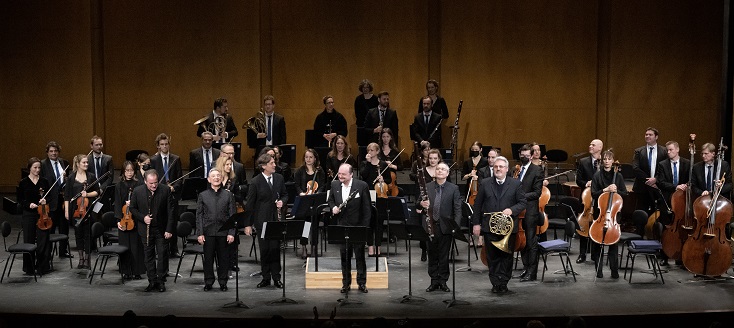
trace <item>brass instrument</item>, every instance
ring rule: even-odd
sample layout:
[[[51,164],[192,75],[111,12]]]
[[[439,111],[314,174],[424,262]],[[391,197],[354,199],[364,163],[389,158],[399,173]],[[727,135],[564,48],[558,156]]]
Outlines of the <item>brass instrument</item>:
[[[208,131],[215,135],[218,134],[214,132],[218,132],[221,133],[226,131],[226,113],[225,116],[219,116],[215,117],[213,122],[209,124]]]
[[[266,132],[265,114],[262,107],[255,117],[251,117],[243,124],[242,128],[251,130],[257,134]]]
[[[493,245],[504,252],[512,254],[513,250],[509,246],[509,239],[512,232],[514,228],[514,225],[512,217],[506,215],[501,212],[493,212],[489,213],[484,213],[484,215],[489,215],[488,225],[489,227],[489,232],[498,236],[502,236],[502,239],[498,241],[490,241]]]

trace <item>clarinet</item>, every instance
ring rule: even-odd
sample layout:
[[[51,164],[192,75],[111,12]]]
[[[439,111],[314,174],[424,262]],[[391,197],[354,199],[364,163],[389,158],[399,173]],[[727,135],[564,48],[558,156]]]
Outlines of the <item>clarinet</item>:
[[[151,219],[151,223],[152,221],[152,195],[149,195],[148,198],[148,215]],[[150,232],[150,224],[149,222],[146,226],[146,242],[145,247],[149,246]]]

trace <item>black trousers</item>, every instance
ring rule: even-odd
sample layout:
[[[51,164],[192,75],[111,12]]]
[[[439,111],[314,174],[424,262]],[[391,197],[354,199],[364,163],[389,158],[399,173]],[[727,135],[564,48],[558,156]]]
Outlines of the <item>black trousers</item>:
[[[145,259],[144,255],[143,242],[138,231],[137,222],[136,225],[132,230],[126,231],[119,231],[119,244],[128,247],[129,251],[123,254],[120,259],[120,272],[124,274],[133,275],[141,275],[146,273]]]
[[[451,246],[453,240],[453,236],[449,234],[444,234],[440,233],[435,234],[433,239],[427,242],[428,250],[427,254],[428,256],[428,273],[431,279],[431,285],[444,284],[448,281],[450,276],[449,263],[449,258]]]
[[[163,283],[166,281],[165,276],[167,274],[169,266],[169,240],[165,239],[162,232],[159,233],[158,229],[151,225],[150,232],[150,237],[149,244],[144,247],[145,263],[147,273],[148,281],[152,283]],[[146,237],[146,230],[144,227],[140,236],[144,244]]]
[[[619,263],[618,262],[619,246],[617,242],[615,244],[605,247],[605,256],[607,256],[609,260],[609,265],[612,273],[618,273]],[[602,272],[602,268],[605,264],[598,265],[599,258],[601,253],[601,245],[595,242],[591,241],[591,257],[599,271],[596,272]]]
[[[63,198],[60,199],[57,210],[51,212],[48,214],[52,217],[53,224],[52,228],[49,230],[49,234],[54,234],[58,231],[59,234],[69,235],[69,231],[70,229],[68,220],[66,220],[62,204],[64,203]],[[69,240],[63,240],[58,242],[58,246],[59,254],[66,254],[69,250]]]
[[[351,277],[351,262],[352,254],[354,254],[357,268],[357,284],[360,285],[366,284],[366,263],[364,251],[365,246],[362,244],[357,245],[351,244],[342,244],[340,247],[341,264],[342,274],[342,285],[347,286],[351,285],[352,278]]]
[[[487,250],[487,260],[489,271],[488,275],[491,283],[494,286],[506,286],[512,275],[511,271],[512,267],[513,253],[507,253],[497,248],[490,242],[491,238],[489,233],[484,233],[484,239]],[[509,248],[513,250],[516,237],[516,233],[512,233],[509,239]]]
[[[74,222],[74,227],[76,244],[77,250],[82,251],[88,254],[93,250],[96,250],[96,243],[91,242],[91,228],[93,213],[88,213],[85,219],[78,224],[80,218],[74,218],[70,219],[70,222]],[[64,252],[61,248],[59,252]]]
[[[527,216],[523,220],[523,229],[525,230],[526,244],[521,252],[521,256],[524,269],[526,269],[531,278],[535,278],[537,274],[538,258],[538,236],[536,235],[538,218],[537,213],[533,216]]]
[[[220,285],[226,285],[228,279],[229,261],[229,248],[226,240],[227,236],[205,236],[205,242],[203,246],[204,254],[203,264],[204,266],[204,281],[206,285],[213,285],[215,279],[213,267],[214,265],[214,258],[216,255],[217,263],[217,280]]]
[[[49,230],[44,231],[37,228],[36,223],[39,215],[35,212],[24,211],[22,217],[21,223],[23,230],[23,243],[37,244],[37,248],[35,256],[35,262],[34,264],[29,254],[23,254],[23,270],[28,273],[32,273],[35,270],[40,273],[44,273],[50,271],[51,247],[49,240]]]
[[[268,281],[271,280],[277,281],[281,280],[280,247],[280,240],[268,240],[258,237],[259,247],[260,245],[261,263],[261,270],[262,280]]]

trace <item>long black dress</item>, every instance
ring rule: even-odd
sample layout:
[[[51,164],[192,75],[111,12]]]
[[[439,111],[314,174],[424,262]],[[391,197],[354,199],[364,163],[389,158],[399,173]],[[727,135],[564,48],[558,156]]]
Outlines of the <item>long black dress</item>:
[[[86,183],[90,183],[95,181],[94,175],[90,172],[86,172],[86,181],[77,181],[75,178],[77,173],[74,170],[69,176],[66,181],[64,197],[65,201],[69,201],[69,205],[67,209],[70,224],[75,226],[75,237],[78,250],[89,253],[97,248],[95,243],[90,243],[91,237],[90,220],[92,213],[88,213],[85,219],[79,223],[77,222],[83,218],[74,217],[74,213],[77,208],[76,200],[71,201],[73,197],[80,193],[84,188]],[[95,191],[99,193],[99,184],[95,184],[87,189],[87,193],[95,192]],[[93,200],[92,198],[87,198],[87,211],[92,210],[89,206]]]
[[[138,231],[137,223],[131,230],[123,231],[119,231],[119,244],[128,247],[129,251],[122,256],[120,260],[120,272],[126,275],[138,276],[146,273],[144,259],[143,244]],[[143,183],[139,180],[123,180],[119,181],[115,187],[114,212],[118,222],[122,219],[125,214],[122,208],[129,199],[129,195],[135,187]]]
[[[363,180],[374,190],[373,183],[378,176],[379,171],[384,170],[382,175],[384,183],[387,184],[391,183],[392,179],[390,175],[390,170],[385,170],[386,165],[385,161],[380,160],[377,166],[365,160],[361,162],[360,174]],[[375,216],[371,218],[371,226],[374,233],[374,240],[368,240],[368,246],[381,246],[383,232],[383,228],[385,217]]]
[[[17,198],[23,209],[21,223],[23,230],[23,242],[37,245],[35,264],[31,259],[30,255],[24,253],[23,260],[23,270],[29,274],[33,274],[35,268],[41,275],[50,271],[51,247],[49,240],[49,232],[52,230],[42,230],[37,228],[36,224],[39,218],[38,208],[30,209],[30,203],[38,205],[41,198],[40,189],[42,189],[44,193],[48,191],[50,185],[46,179],[41,176],[35,184],[28,176],[20,181],[18,191]]]

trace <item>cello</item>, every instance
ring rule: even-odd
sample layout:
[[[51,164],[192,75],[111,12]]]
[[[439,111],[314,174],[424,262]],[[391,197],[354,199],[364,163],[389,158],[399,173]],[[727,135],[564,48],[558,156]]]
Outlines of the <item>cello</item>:
[[[549,201],[551,197],[551,193],[549,189],[543,184],[539,201],[539,218],[543,218],[543,224],[538,226],[536,230],[536,235],[540,235],[546,232],[549,226],[549,221],[547,213],[545,212],[545,208]],[[544,173],[544,180],[546,180],[548,175],[547,161],[547,157],[543,155],[542,166]]]
[[[692,273],[705,276],[718,276],[726,272],[731,265],[732,253],[731,247],[725,232],[730,219],[734,213],[732,203],[726,198],[721,196],[721,191],[726,177],[721,177],[721,167],[725,148],[722,137],[717,155],[716,186],[713,192],[707,195],[698,197],[692,206],[698,225],[694,231],[688,238],[683,246],[682,259],[684,266]]]
[[[674,215],[671,224],[666,226],[661,236],[661,240],[663,251],[670,259],[681,260],[683,246],[688,237],[692,232],[695,226],[695,220],[692,209],[693,200],[691,180],[693,165],[690,165],[689,172],[689,179],[684,190],[676,190],[671,197],[671,204],[673,213],[677,213],[679,215]],[[691,155],[691,164],[694,160],[695,151],[695,134],[691,134],[689,142],[689,151]]]
[[[599,217],[592,223],[589,232],[590,238],[595,242],[602,245],[612,245],[618,242],[621,236],[621,232],[620,225],[616,222],[616,217],[623,205],[623,198],[616,192],[609,191],[601,194],[598,200],[598,207],[600,211]],[[619,162],[615,160],[614,167],[614,172],[612,184],[615,184],[617,175],[619,170]]]
[[[589,237],[589,233],[588,229],[593,221],[593,213],[592,206],[593,204],[591,192],[591,187],[586,187],[583,191],[581,197],[584,208],[583,212],[577,216],[577,220],[579,227],[576,231],[579,235],[585,237]]]

